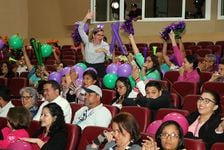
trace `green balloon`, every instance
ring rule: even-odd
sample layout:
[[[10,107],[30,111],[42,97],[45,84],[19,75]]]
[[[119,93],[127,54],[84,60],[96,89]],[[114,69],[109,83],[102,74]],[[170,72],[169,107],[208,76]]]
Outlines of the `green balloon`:
[[[106,74],[103,79],[103,83],[106,88],[113,89],[115,87],[116,81],[118,77],[116,74],[110,73],[108,74]]]
[[[77,63],[76,65],[80,66],[81,67],[82,67],[85,71],[87,68],[86,64],[82,63]]]
[[[136,83],[133,77],[132,76],[131,74],[128,78],[130,82],[132,88],[134,88],[136,85]]]
[[[23,45],[23,40],[17,35],[12,35],[9,39],[9,46],[14,50],[22,49]]]
[[[43,44],[41,47],[41,51],[42,57],[45,57],[43,58],[48,57],[52,54],[52,46],[48,44]]]

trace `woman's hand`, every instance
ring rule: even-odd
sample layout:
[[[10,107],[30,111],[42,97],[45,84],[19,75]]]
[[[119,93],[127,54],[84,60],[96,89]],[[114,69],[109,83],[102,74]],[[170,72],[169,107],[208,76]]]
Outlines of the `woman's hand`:
[[[173,40],[174,39],[175,41],[175,35],[172,29],[169,34],[170,39]]]
[[[154,138],[148,137],[146,138],[148,139],[143,140],[142,146],[142,150],[157,150],[157,143],[152,139]]]
[[[97,53],[102,53],[100,52],[107,53],[107,50],[104,48],[99,48],[94,51]]]
[[[140,75],[139,70],[137,66],[134,66],[132,72],[132,76],[135,80],[139,78],[139,73]]]
[[[220,75],[217,71],[213,73],[212,76],[209,81],[213,81],[220,77],[222,77],[222,75]]]
[[[184,74],[184,67],[183,66],[179,68],[179,74],[182,75]]]
[[[92,12],[88,10],[88,11],[85,17],[86,21],[90,19],[92,19],[93,15],[93,12]]]
[[[221,119],[222,121],[216,129],[216,132],[224,133],[224,117]]]
[[[44,142],[40,139],[38,138],[20,138],[20,140],[22,140],[28,142],[37,144],[40,148],[46,143]]]

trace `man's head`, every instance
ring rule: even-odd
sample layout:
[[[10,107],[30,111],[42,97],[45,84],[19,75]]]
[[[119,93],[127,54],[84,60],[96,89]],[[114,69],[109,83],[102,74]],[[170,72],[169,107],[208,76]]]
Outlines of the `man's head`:
[[[95,107],[99,105],[100,103],[101,105],[102,91],[99,87],[95,85],[92,85],[86,88],[84,88],[85,92],[86,92],[85,95],[85,105],[90,109]]]
[[[7,87],[3,86],[0,86],[0,107],[2,107],[10,101],[10,91]]]
[[[43,94],[45,99],[50,102],[51,101],[52,101],[57,98],[60,94],[60,86],[57,82],[53,80],[49,80],[48,82],[47,80],[45,84],[44,82],[43,89]]]
[[[204,60],[204,62],[203,62],[205,65],[206,69],[212,67],[216,62],[216,56],[213,54],[206,54]]]
[[[223,76],[224,76],[224,59],[222,59],[219,64],[218,73]]]

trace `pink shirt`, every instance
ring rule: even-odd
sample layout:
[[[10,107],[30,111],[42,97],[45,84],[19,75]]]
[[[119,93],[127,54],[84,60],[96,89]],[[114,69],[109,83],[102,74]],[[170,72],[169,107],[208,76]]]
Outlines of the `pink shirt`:
[[[6,127],[1,130],[1,131],[3,135],[3,140],[0,140],[0,148],[7,148],[9,144],[13,143],[19,139],[20,138],[28,138],[29,136],[28,132],[24,129],[12,130],[11,128],[7,127]]]
[[[194,70],[191,72],[184,72],[184,74],[183,75],[179,75],[177,82],[178,81],[184,81],[195,82],[199,82],[200,81],[200,77],[197,71],[198,70]]]
[[[179,46],[173,46],[174,56],[177,61],[178,65],[178,66],[182,66],[183,62],[184,64],[184,59],[180,50],[178,47]]]
[[[189,125],[188,132],[194,133],[192,134],[196,137],[199,137],[199,131],[201,127],[204,123],[205,122],[201,122],[200,124],[199,120],[199,116],[190,126]]]

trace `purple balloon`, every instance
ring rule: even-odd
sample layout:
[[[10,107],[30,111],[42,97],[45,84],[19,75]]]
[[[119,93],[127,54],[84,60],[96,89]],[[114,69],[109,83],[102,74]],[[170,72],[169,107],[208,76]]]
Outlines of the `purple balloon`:
[[[27,142],[19,140],[15,142],[10,144],[9,145],[7,148],[7,149],[14,150],[33,150],[33,148],[31,144]]]
[[[1,38],[0,40],[0,49],[2,49],[4,45],[4,42]]]
[[[131,75],[132,71],[132,68],[130,64],[125,63],[121,65],[118,67],[117,75],[120,77],[129,77],[127,76]]]
[[[60,74],[61,72],[61,76],[63,76],[68,73],[70,72],[71,68],[69,67],[65,67],[61,70]]]
[[[59,72],[54,72],[50,73],[50,75],[48,76],[48,80],[53,80],[57,82],[59,84],[61,84],[61,73]]]
[[[83,79],[81,78],[77,78],[75,82],[76,84],[77,85],[81,87],[83,84]]]
[[[78,75],[78,78],[82,79],[83,77],[84,70],[81,66],[77,65],[76,65],[72,67]]]
[[[118,65],[117,64],[113,64],[113,63],[109,65],[108,65],[106,69],[106,73],[109,74],[107,73],[112,73],[117,74],[118,69]]]
[[[97,70],[96,69],[92,67],[88,67],[85,71],[89,70],[93,70],[97,75]]]

